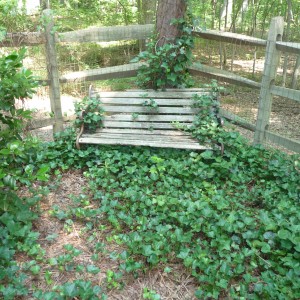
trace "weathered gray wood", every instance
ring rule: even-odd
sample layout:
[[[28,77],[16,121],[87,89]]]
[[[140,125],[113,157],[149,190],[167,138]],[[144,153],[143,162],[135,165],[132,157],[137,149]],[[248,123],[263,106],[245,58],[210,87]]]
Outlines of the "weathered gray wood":
[[[292,89],[297,89],[297,87],[298,83],[297,85],[298,78],[300,71],[300,55],[298,55],[296,61],[293,72],[292,79],[292,83],[291,85]]]
[[[31,120],[26,124],[26,128],[32,130],[45,127],[50,126],[55,124],[55,119],[53,118],[48,118],[46,119],[35,119]]]
[[[151,97],[146,98],[142,97],[138,98],[129,98],[131,99],[125,98],[110,98],[101,96],[100,100],[104,107],[108,104],[121,105],[143,105],[146,101],[150,99]],[[189,99],[159,99],[155,98],[155,102],[159,105],[166,106],[177,106],[175,107],[184,106],[189,106],[193,105],[194,101]]]
[[[127,129],[121,128],[123,129],[113,128],[101,128],[103,129],[97,130],[96,134],[99,133],[103,133],[128,134],[134,134],[153,135],[173,136],[179,136],[186,135],[186,133],[176,129],[177,130],[152,130],[132,129]]]
[[[173,121],[174,123],[175,121],[182,122],[192,122],[194,119],[194,115],[158,115],[154,114],[146,115],[140,115],[136,116],[125,114],[115,114],[113,115],[109,115],[104,117],[104,120],[109,121],[129,121],[134,122],[139,121],[139,122],[143,121],[162,122],[169,122]]]
[[[80,30],[68,32],[60,33],[57,39],[58,42],[68,42],[66,43],[74,42],[78,43],[93,42],[104,42],[124,40],[131,40],[146,39],[150,37],[154,29],[154,25],[150,24],[144,25],[138,25],[120,26],[102,27]]]
[[[300,141],[295,140],[293,139],[287,138],[273,132],[266,130],[265,133],[265,139],[276,144],[280,146],[282,146],[291,151],[293,151],[297,153],[300,153]],[[229,112],[222,109],[220,111],[221,116],[240,126],[241,127],[249,130],[255,132],[256,127],[252,124],[246,120],[234,114]]]
[[[16,33],[7,33],[4,39],[0,43],[0,47],[13,47],[28,46],[32,46],[36,45],[43,44],[47,41],[46,40],[44,33],[40,32],[20,32]]]
[[[91,135],[87,134],[82,135],[82,138],[88,138],[92,137],[93,138],[97,138],[116,139],[122,141],[133,140],[137,140],[155,142],[170,142],[183,143],[187,143],[198,144],[198,142],[185,135],[159,135],[155,134],[151,135],[137,133],[133,134],[118,133],[120,134],[107,132],[108,133],[95,133]]]
[[[55,123],[55,119],[53,118],[49,118],[45,119],[33,119],[29,121],[26,125],[26,128],[30,130],[38,129],[41,128],[54,125]],[[74,116],[70,115],[72,116],[63,117],[63,119],[64,123],[72,121],[73,121],[77,118],[73,115]]]
[[[287,52],[297,54],[299,55],[300,53],[300,43],[288,42],[284,42],[278,41],[277,40],[276,45],[277,50],[284,52]]]
[[[159,106],[157,109],[149,107],[143,106],[110,106],[106,105],[104,108],[105,112],[113,112],[120,113],[118,112],[129,113],[139,113],[160,114],[195,114],[199,109],[187,107],[165,107]]]
[[[176,128],[175,124],[170,123],[156,122],[136,122],[110,121],[105,121],[104,119],[103,125],[104,127],[109,128],[133,128],[147,129],[151,130],[154,129],[172,129]],[[191,125],[190,123],[180,122],[180,125],[186,126],[190,126]]]
[[[250,122],[239,116],[223,109],[221,107],[220,111],[220,115],[224,118],[230,121],[234,124],[238,125],[243,128],[247,129],[254,132],[255,130],[255,125],[251,124]]]
[[[278,145],[280,145],[289,150],[298,153],[300,153],[300,141],[284,137],[278,134],[268,131],[266,131],[265,134],[266,139]]]
[[[41,80],[37,80],[38,84],[41,86],[49,86],[50,84],[50,80],[48,79],[39,79]]]
[[[271,86],[270,91],[273,95],[275,95],[288,98],[292,100],[300,102],[300,91],[298,90],[292,89],[276,86],[272,85],[274,86]]]
[[[47,59],[47,66],[48,78],[50,82],[49,94],[50,94],[51,109],[54,115],[55,120],[55,124],[53,126],[53,132],[54,134],[58,132],[63,131],[63,120],[61,104],[60,93],[59,73],[58,71],[57,56],[53,31],[54,24],[52,11],[48,9],[43,11],[43,13],[45,20],[45,29],[46,43],[45,43]]]
[[[206,150],[211,148],[204,146],[197,144],[191,144],[175,142],[169,142],[165,143],[163,142],[149,141],[133,140],[129,140],[125,141],[117,139],[113,139],[97,138],[87,137],[85,138],[81,138],[79,139],[79,143],[95,144],[118,145],[123,145],[142,146],[157,147],[166,148],[187,149],[202,150]]]
[[[140,90],[117,92],[104,92],[90,91],[90,97],[98,97],[100,102],[104,102],[102,106],[105,113],[103,121],[103,128],[97,129],[96,133],[90,134],[84,133],[78,140],[79,143],[113,144],[118,145],[129,145],[178,148],[187,149],[202,149],[207,147],[200,146],[197,140],[195,140],[180,128],[185,128],[190,127],[199,108],[192,108],[193,101],[191,98],[196,94],[210,94],[207,89],[187,89],[179,91],[173,90],[169,90],[161,92],[157,92],[152,90]],[[154,108],[145,106],[144,101],[153,99],[158,106]],[[110,114],[115,112],[117,114]]]
[[[208,77],[234,84],[245,86],[253,88],[260,89],[261,85],[260,83],[254,81],[232,73],[227,71],[212,67],[204,65],[197,64],[193,64],[190,68],[189,66],[189,72],[193,75],[199,75]]]
[[[265,47],[267,43],[267,41],[262,39],[257,38],[235,33],[218,31],[214,30],[210,30],[204,29],[206,30],[193,30],[192,34],[197,37],[200,37],[205,39],[219,41],[228,43],[232,43],[238,45],[248,45],[260,47]]]
[[[123,92],[118,91],[108,92],[97,91],[92,92],[92,96],[100,96],[100,99],[105,98],[142,98],[146,100],[150,99],[151,98],[155,98],[155,100],[162,99],[190,99],[196,94],[200,95],[209,93],[210,92],[205,89],[201,89],[195,90],[196,89],[189,90],[191,89],[185,89],[187,90],[176,91],[176,93],[173,93],[175,92],[171,90],[161,91],[152,91],[154,90],[148,91],[141,90],[129,91],[121,91]]]
[[[259,107],[256,125],[256,129],[254,139],[254,143],[258,144],[262,144],[265,138],[265,132],[268,128],[268,125],[271,111],[272,103],[272,94],[270,90],[271,85],[275,82],[276,75],[278,66],[280,59],[280,51],[276,49],[276,41],[281,38],[282,38],[284,25],[284,21],[282,17],[277,17],[272,19],[268,36],[268,40],[263,74],[260,94],[259,103]]]
[[[74,82],[91,81],[111,79],[120,78],[125,78],[132,77],[136,76],[138,68],[143,64],[137,63],[129,64],[118,66],[103,68],[69,73],[64,75],[60,77],[60,82],[63,83]]]

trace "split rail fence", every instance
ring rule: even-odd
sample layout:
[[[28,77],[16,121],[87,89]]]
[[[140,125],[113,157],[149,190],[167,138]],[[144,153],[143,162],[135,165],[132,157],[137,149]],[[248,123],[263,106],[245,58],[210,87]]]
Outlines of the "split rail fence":
[[[271,22],[267,40],[252,37],[239,34],[209,30],[194,30],[193,35],[197,38],[242,45],[266,48],[266,53],[262,81],[257,82],[224,70],[201,64],[193,64],[190,68],[190,74],[205,76],[240,86],[244,86],[260,90],[259,104],[256,125],[228,111],[221,109],[221,115],[238,125],[254,132],[254,143],[262,144],[268,141],[300,154],[300,141],[283,136],[268,130],[273,96],[274,95],[300,102],[300,91],[275,85],[275,79],[280,58],[282,52],[300,54],[300,43],[282,42],[284,22],[282,17],[274,17]],[[118,66],[74,72],[59,76],[56,48],[56,43],[69,43],[106,42],[124,40],[140,40],[150,38],[154,28],[152,24],[96,28],[60,33],[55,32],[52,10],[44,10],[45,28],[44,33],[11,33],[0,43],[0,47],[20,46],[24,45],[29,46],[44,44],[46,50],[48,79],[42,81],[49,86],[51,109],[54,117],[45,122],[45,126],[52,124],[54,132],[62,131],[64,120],[61,105],[60,85],[66,83],[102,80],[117,78],[135,77],[141,63],[135,63]]]

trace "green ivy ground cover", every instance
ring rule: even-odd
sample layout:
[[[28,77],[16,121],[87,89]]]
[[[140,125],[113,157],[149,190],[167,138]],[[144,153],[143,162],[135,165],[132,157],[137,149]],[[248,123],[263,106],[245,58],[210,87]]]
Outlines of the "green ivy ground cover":
[[[299,160],[295,157],[289,157],[279,152],[274,152],[248,146],[237,133],[228,133],[227,137],[231,150],[225,152],[223,156],[211,151],[202,152],[191,152],[182,150],[121,147],[88,147],[82,150],[75,150],[71,134],[65,133],[55,143],[49,144],[37,153],[36,162],[48,163],[58,174],[58,167],[62,171],[76,166],[82,170],[89,183],[89,192],[94,202],[94,208],[80,207],[57,213],[60,219],[86,219],[96,226],[99,219],[106,219],[113,227],[119,243],[123,243],[127,250],[117,255],[121,274],[132,273],[138,276],[140,272],[161,263],[181,262],[200,283],[195,295],[200,299],[230,298],[235,299],[298,299],[300,295],[300,221],[299,207],[300,193]],[[37,258],[34,266],[29,268],[30,272],[37,271],[44,252],[38,246],[31,248],[39,234],[31,231],[30,221],[26,220],[26,227],[16,235],[11,235],[2,227],[1,240],[9,244],[13,239],[18,241],[13,248],[1,252],[2,265],[1,269],[0,290],[6,299],[15,299],[9,295],[27,294],[22,282],[24,278],[14,276],[20,272],[16,263],[10,263],[16,250],[28,252],[32,256]],[[37,299],[70,299],[66,295],[77,295],[84,294],[82,285],[86,285],[88,297],[100,297],[101,287],[93,287],[87,282],[80,281],[63,285],[55,291],[38,291],[34,294]],[[22,219],[17,223],[5,213],[0,218],[1,226],[11,222],[22,228]],[[26,269],[22,275],[26,277]],[[233,142],[236,147],[233,151]]]
[[[76,166],[84,170],[83,174],[89,181],[90,191],[97,206],[94,210],[82,210],[80,215],[95,219],[100,216],[107,219],[114,228],[120,242],[127,246],[128,250],[117,257],[123,261],[120,265],[121,272],[135,272],[160,264],[180,261],[200,283],[195,295],[200,299],[215,299],[231,297],[233,299],[298,299],[300,295],[300,217],[299,209],[300,187],[299,160],[295,157],[289,157],[279,152],[274,152],[250,146],[236,133],[225,133],[229,150],[222,156],[216,152],[208,151],[202,153],[167,149],[154,149],[139,147],[89,147],[83,150],[75,150],[72,145],[68,136],[63,137],[48,149],[48,158],[51,158],[53,168]],[[68,218],[76,218],[76,211],[64,212]]]
[[[221,128],[214,96],[217,87],[213,87],[212,95],[201,98],[195,97],[195,106],[201,110],[189,132],[201,142],[216,145],[212,151],[196,152],[172,149],[156,149],[144,147],[121,147],[89,146],[80,150],[75,149],[75,129],[66,130],[52,143],[42,144],[31,138],[23,139],[19,133],[22,127],[22,118],[27,118],[27,112],[22,110],[15,115],[13,96],[8,99],[9,106],[2,108],[2,119],[16,131],[14,135],[8,135],[9,131],[0,131],[0,297],[6,300],[22,298],[27,299],[107,299],[107,291],[124,287],[121,277],[131,273],[136,278],[149,269],[163,265],[165,273],[172,272],[171,264],[181,263],[195,279],[198,285],[195,295],[198,299],[300,299],[300,184],[299,157],[248,145],[239,134]],[[96,263],[74,267],[74,259],[82,253],[72,245],[65,245],[65,253],[45,261],[46,250],[38,243],[39,233],[33,230],[33,225],[39,214],[38,203],[51,187],[55,189],[55,182],[47,182],[51,175],[59,175],[65,171],[79,169],[89,183],[87,194],[81,196],[76,205],[63,210],[56,207],[52,207],[52,217],[62,221],[66,230],[77,220],[81,220],[91,232],[97,233],[105,221],[112,229],[112,239],[126,249],[120,253],[112,253],[111,258],[119,262],[118,271],[106,271],[105,286],[94,285],[83,277],[83,273],[96,275],[101,271]],[[51,276],[53,272],[75,272],[78,279],[53,286]],[[48,290],[39,290],[32,280],[32,286],[28,287],[28,278],[40,275],[44,267],[43,277],[49,286]],[[18,56],[14,55],[4,59],[4,66],[18,63],[7,71],[19,67]],[[161,299],[155,291],[145,288],[142,295],[143,299]],[[90,106],[91,114],[85,114],[92,126],[94,118],[101,121],[101,111],[94,117],[94,107]],[[28,256],[28,261],[21,263],[15,258],[20,252]],[[104,246],[95,242],[94,260]],[[20,196],[20,190],[26,185],[30,196]],[[93,104],[93,99],[87,99],[87,105]],[[31,86],[25,80],[24,89]],[[49,234],[48,239],[56,239]]]

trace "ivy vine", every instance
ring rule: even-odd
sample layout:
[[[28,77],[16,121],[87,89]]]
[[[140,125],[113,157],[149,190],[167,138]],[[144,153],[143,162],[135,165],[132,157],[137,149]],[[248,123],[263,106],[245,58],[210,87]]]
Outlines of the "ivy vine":
[[[84,131],[90,133],[94,133],[97,129],[102,127],[103,116],[104,112],[103,108],[102,108],[100,99],[97,97],[85,97],[82,101],[75,103],[75,116],[76,114],[75,126],[79,128],[83,128],[84,126]]]
[[[132,62],[144,62],[145,64],[141,66],[138,71],[137,82],[138,85],[143,88],[161,89],[170,88],[180,88],[189,87],[194,83],[186,68],[192,63],[192,50],[194,46],[194,42],[191,33],[192,29],[184,19],[175,19],[171,24],[179,26],[182,33],[180,37],[176,38],[175,42],[167,43],[160,47],[157,47],[157,42],[154,37],[148,45],[148,49],[145,51],[140,53]]]

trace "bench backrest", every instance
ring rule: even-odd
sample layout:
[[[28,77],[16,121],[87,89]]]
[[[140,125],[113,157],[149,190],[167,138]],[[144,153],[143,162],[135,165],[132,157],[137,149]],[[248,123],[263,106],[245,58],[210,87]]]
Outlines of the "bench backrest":
[[[99,92],[92,91],[89,97],[94,97],[99,96],[105,113],[103,124],[104,128],[110,128],[167,130],[174,129],[174,122],[179,122],[184,125],[189,125],[193,122],[197,109],[192,107],[194,101],[192,96],[196,94],[201,95],[210,93],[207,89],[191,89],[187,90],[170,90],[158,92],[152,90],[148,91],[142,90],[127,91],[121,92]]]

